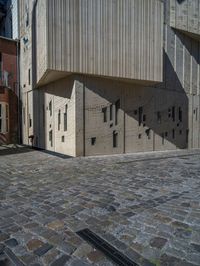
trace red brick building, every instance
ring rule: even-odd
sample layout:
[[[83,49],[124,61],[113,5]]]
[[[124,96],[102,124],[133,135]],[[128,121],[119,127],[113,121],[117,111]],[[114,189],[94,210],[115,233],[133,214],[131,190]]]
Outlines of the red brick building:
[[[18,71],[18,43],[17,41],[0,37],[0,144],[17,143],[18,141],[18,94],[19,90],[18,87],[18,77],[17,79]]]

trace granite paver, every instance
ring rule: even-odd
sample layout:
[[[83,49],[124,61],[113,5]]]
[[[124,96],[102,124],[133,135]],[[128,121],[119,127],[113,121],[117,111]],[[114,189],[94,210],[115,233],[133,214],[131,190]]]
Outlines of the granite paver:
[[[76,232],[84,228],[88,228],[140,265],[172,265],[183,266],[200,265],[200,150],[163,152],[82,158],[70,158],[60,157],[44,152],[22,147],[11,151],[5,149],[5,155],[1,149],[0,158],[0,243],[6,246],[24,265],[115,265],[108,258],[78,236]],[[5,260],[5,254],[1,254],[0,259]]]

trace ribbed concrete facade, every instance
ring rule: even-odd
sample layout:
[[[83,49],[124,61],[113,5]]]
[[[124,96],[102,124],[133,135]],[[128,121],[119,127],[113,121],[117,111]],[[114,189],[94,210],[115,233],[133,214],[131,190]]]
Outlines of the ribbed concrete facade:
[[[73,156],[121,153],[189,148],[198,148],[200,144],[199,130],[200,118],[199,98],[200,82],[200,50],[198,29],[192,23],[192,8],[187,9],[187,25],[181,22],[181,15],[186,1],[174,1],[168,0],[164,2],[157,0],[117,0],[113,1],[99,0],[64,0],[49,0],[48,2],[39,0],[34,4],[29,0],[29,9],[24,7],[25,2],[21,0],[20,10],[21,48],[21,77],[23,101],[23,135],[24,143],[31,144],[31,136],[35,146]],[[27,27],[24,23],[24,19],[30,16],[30,23]],[[189,0],[190,6],[195,6],[196,1]],[[200,18],[196,12],[195,18]],[[178,17],[173,23],[174,16]]]

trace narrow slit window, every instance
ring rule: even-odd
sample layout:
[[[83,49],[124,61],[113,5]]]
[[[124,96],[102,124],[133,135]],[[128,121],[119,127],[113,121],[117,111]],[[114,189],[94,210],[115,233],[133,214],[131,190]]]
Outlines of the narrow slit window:
[[[65,105],[65,109],[64,118],[64,131],[67,131],[67,115],[68,107],[69,106]]]
[[[53,146],[53,134],[52,130],[50,131],[49,132],[49,141],[52,148]]]
[[[103,118],[103,122],[106,123],[107,121],[107,107],[103,107],[105,108],[102,108]]]
[[[31,71],[29,67],[28,74],[28,83],[30,86],[31,82]]]
[[[115,111],[116,109],[115,116],[115,124],[117,125],[119,122],[119,117],[120,103],[120,99],[116,101],[115,106]]]
[[[179,121],[182,122],[182,109],[183,108],[179,107]]]
[[[175,121],[175,106],[173,106],[172,109],[172,119],[174,123]]]
[[[110,107],[110,121],[114,120],[113,119],[113,104],[111,104]]]
[[[60,130],[61,120],[61,111],[59,109],[58,116],[58,130]]]
[[[96,137],[92,137],[91,140],[91,144],[93,147],[96,143]]]
[[[161,124],[161,113],[159,112],[157,112],[157,120],[158,124]]]
[[[142,123],[142,121],[143,107],[139,107],[139,112],[138,123],[140,127]]]
[[[118,133],[115,131],[113,131],[113,148],[116,148],[118,145]]]
[[[49,103],[49,108],[50,116],[52,116],[52,99]]]
[[[188,145],[189,139],[189,129],[187,129],[186,132],[186,142]]]
[[[173,129],[172,132],[172,138],[175,139],[175,129]]]
[[[33,127],[32,126],[32,121],[30,113],[29,115],[29,128]]]

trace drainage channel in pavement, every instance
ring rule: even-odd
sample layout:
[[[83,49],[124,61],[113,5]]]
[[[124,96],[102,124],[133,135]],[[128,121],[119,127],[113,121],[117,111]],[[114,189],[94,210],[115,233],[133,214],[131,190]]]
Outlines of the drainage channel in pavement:
[[[131,260],[126,256],[118,250],[103,239],[87,228],[76,232],[80,237],[93,246],[97,249],[101,251],[104,255],[118,265],[123,266],[138,266],[138,264]]]
[[[0,244],[0,266],[25,266],[15,255],[11,250],[3,245]]]

